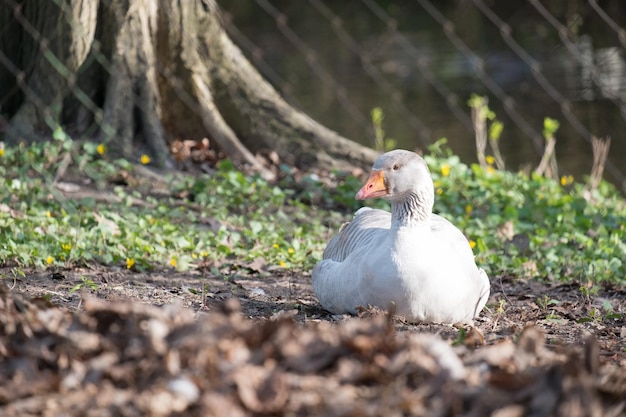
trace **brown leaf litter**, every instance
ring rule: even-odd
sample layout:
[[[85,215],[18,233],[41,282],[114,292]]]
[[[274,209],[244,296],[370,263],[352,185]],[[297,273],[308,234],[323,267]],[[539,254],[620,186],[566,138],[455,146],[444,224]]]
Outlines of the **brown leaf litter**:
[[[368,311],[359,318],[335,318],[305,306],[298,311],[280,306],[270,287],[265,285],[266,300],[256,300],[257,305],[271,305],[272,314],[250,319],[251,289],[258,288],[258,281],[241,279],[238,287],[229,282],[222,287],[230,293],[222,298],[216,287],[209,297],[217,301],[200,311],[174,302],[159,306],[97,294],[83,297],[77,308],[57,307],[46,298],[25,296],[0,284],[0,415],[23,416],[83,415],[88,416],[184,416],[312,415],[335,416],[550,416],[626,416],[626,373],[620,361],[608,360],[601,354],[602,336],[588,335],[574,343],[555,346],[549,339],[553,337],[551,328],[538,324],[524,326],[511,338],[501,330],[511,325],[505,311],[498,319],[499,335],[490,337],[497,313],[488,322],[478,323],[488,345],[477,348],[471,347],[482,342],[472,329],[466,333],[465,344],[452,344],[443,339],[448,331],[459,336],[458,328],[408,325],[383,313]],[[304,306],[307,301],[301,293],[297,300]],[[297,318],[306,310],[309,319]]]

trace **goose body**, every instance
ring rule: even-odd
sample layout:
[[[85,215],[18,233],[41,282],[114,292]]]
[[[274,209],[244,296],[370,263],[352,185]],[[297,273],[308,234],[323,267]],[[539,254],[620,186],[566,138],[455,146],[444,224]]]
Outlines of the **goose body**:
[[[433,213],[434,189],[431,176],[424,160],[415,153],[402,150],[396,150],[381,155],[374,164],[370,178],[356,195],[357,199],[381,197],[391,202],[392,212],[368,208],[359,209],[351,222],[343,226],[324,251],[323,258],[312,270],[313,289],[324,308],[334,313],[356,313],[357,307],[375,306],[386,309],[391,307],[399,314],[414,322],[471,323],[483,308],[489,296],[490,284],[486,273],[476,266],[471,248],[463,233],[447,220]]]

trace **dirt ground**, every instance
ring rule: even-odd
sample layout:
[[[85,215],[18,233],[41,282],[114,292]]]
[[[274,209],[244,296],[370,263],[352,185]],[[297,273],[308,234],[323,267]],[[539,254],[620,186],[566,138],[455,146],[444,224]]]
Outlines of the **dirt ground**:
[[[139,273],[119,268],[27,272],[26,278],[14,278],[9,269],[0,269],[0,416],[70,415],[109,416],[171,415],[212,416],[276,415],[373,416],[377,415],[470,416],[626,416],[626,288],[608,286],[593,288],[578,284],[543,283],[495,277],[492,281],[492,295],[475,328],[411,324],[381,311],[363,310],[359,317],[333,316],[320,307],[311,289],[310,276],[280,270],[264,273],[233,271],[219,277],[200,271],[181,273],[173,271]],[[86,284],[90,279],[97,289]]]

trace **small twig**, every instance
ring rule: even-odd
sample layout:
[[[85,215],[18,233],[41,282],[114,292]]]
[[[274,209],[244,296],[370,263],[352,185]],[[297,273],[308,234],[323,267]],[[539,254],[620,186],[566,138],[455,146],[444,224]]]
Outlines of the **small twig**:
[[[480,102],[471,107],[471,115],[473,126],[475,133],[477,156],[479,163],[483,169],[486,169],[488,165],[486,161],[485,152],[487,144],[487,125],[486,121],[487,117],[487,107],[488,99],[484,96]]]
[[[547,171],[547,176],[557,180],[559,179],[558,168],[556,157],[556,154],[553,152],[550,158],[550,159]]]
[[[505,168],[505,164],[504,159],[499,149],[499,140],[490,137],[489,140],[491,148],[493,152],[497,168],[500,170],[504,170]]]
[[[201,286],[202,284],[202,295],[201,310],[206,310],[207,308],[206,298],[207,296],[207,290],[206,275],[205,277],[206,272],[204,270],[202,273]]]
[[[44,290],[44,293],[57,296],[63,301],[67,303],[70,299],[65,296],[68,294],[50,290]]]
[[[555,148],[556,143],[556,139],[552,136],[546,139],[546,144],[542,158],[539,164],[535,170],[535,174],[540,175],[544,175],[550,166],[550,173],[553,178],[556,172],[556,170],[551,166]]]
[[[603,176],[603,174],[611,142],[611,137],[600,138],[593,136],[592,139],[593,163],[590,178],[588,185],[588,191],[592,192],[598,188]]]

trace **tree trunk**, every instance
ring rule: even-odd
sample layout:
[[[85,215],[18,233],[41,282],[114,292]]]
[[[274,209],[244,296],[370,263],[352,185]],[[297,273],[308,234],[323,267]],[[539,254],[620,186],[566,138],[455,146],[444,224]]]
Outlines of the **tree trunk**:
[[[4,57],[9,65],[4,66],[0,80],[13,77],[21,89],[23,97],[21,104],[11,118],[5,137],[10,142],[24,141],[28,142],[40,139],[42,132],[57,129],[63,98],[74,86],[76,78],[75,73],[84,60],[93,42],[96,24],[98,2],[89,0],[77,0],[70,2],[58,1],[28,2],[18,3],[14,0],[2,0],[3,4],[0,13],[2,22],[9,21],[11,31],[4,31],[0,45],[9,54]],[[12,12],[15,16],[13,20],[10,16]],[[6,90],[1,91],[3,98]]]
[[[0,0],[0,22],[6,28],[0,38],[0,80],[11,82],[0,85],[2,113],[10,115],[4,137],[8,143],[28,142],[48,137],[51,130],[61,126],[75,137],[107,143],[110,149],[126,157],[135,158],[142,153],[149,153],[156,165],[169,165],[169,145],[176,139],[200,140],[206,136],[235,162],[270,176],[253,153],[274,150],[283,161],[303,168],[318,167],[348,169],[367,166],[376,158],[376,152],[344,138],[314,121],[285,102],[271,85],[261,76],[229,38],[220,24],[218,7],[213,0],[191,0],[184,2],[172,0],[70,0],[36,1]],[[20,86],[18,94],[11,94],[16,84]]]

